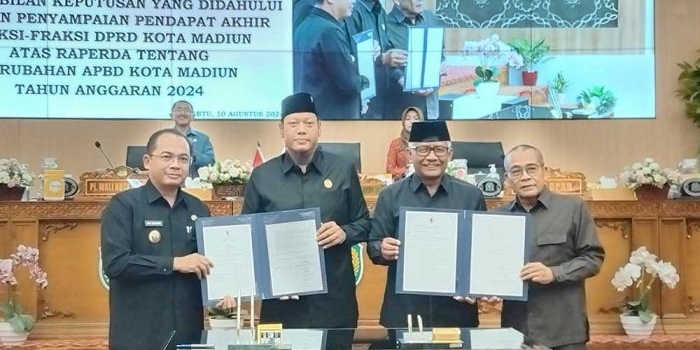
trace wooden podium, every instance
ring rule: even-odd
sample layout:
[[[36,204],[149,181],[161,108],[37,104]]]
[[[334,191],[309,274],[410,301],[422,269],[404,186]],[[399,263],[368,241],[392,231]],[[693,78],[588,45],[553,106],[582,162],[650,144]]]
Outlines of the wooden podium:
[[[49,286],[41,293],[21,275],[20,293],[21,304],[39,319],[31,335],[32,339],[48,339],[86,337],[105,337],[108,324],[108,292],[102,282],[99,255],[100,233],[100,216],[108,201],[101,199],[79,199],[57,202],[0,202],[0,257],[7,257],[19,243],[39,247],[41,267],[48,273]],[[624,296],[613,288],[610,282],[615,271],[627,261],[630,252],[638,246],[645,245],[662,259],[674,263],[682,277],[675,290],[657,289],[652,292],[652,309],[661,316],[656,333],[700,333],[700,279],[692,276],[700,276],[700,200],[662,200],[658,201],[589,201],[588,204],[595,218],[601,239],[606,249],[606,258],[600,274],[587,282],[588,311],[593,334],[622,334],[617,309]],[[371,338],[383,335],[383,330],[378,323],[386,275],[385,267],[373,265],[363,253],[364,274],[358,287],[360,314],[358,338]],[[229,215],[240,212],[241,201],[213,201],[208,203],[213,215]],[[498,326],[500,306],[481,305],[480,309],[482,326]],[[368,205],[373,212],[377,197],[367,197]],[[490,208],[503,204],[499,199],[487,202]]]

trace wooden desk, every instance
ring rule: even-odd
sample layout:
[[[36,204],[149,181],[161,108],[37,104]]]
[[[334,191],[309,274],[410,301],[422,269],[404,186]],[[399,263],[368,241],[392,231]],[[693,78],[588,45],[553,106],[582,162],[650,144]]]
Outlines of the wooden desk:
[[[38,247],[41,252],[41,265],[48,274],[49,287],[41,293],[22,275],[20,300],[30,313],[38,315],[38,323],[30,337],[34,339],[48,339],[105,336],[108,322],[108,294],[99,277],[99,246],[100,216],[107,202],[102,200],[78,200],[62,202],[0,202],[0,257],[6,257],[19,243]],[[615,271],[627,261],[631,250],[642,245],[677,267],[681,276],[680,284],[673,290],[655,288],[652,294],[652,308],[662,316],[655,333],[700,333],[700,254],[700,201],[666,200],[660,201],[589,201],[589,206],[596,220],[601,240],[606,248],[607,254],[601,273],[587,282],[588,309],[592,332],[596,334],[622,334],[616,307],[625,296],[615,291],[610,282]],[[364,254],[364,274],[358,288],[360,311],[360,338],[374,338],[383,331],[378,322],[385,281],[385,268],[373,265]],[[208,203],[214,215],[228,215],[239,212],[241,202],[214,201]],[[481,320],[483,326],[498,326],[499,306],[490,307],[485,305],[481,307]],[[367,197],[368,205],[373,211],[377,197]],[[491,208],[500,205],[500,201],[488,201]]]

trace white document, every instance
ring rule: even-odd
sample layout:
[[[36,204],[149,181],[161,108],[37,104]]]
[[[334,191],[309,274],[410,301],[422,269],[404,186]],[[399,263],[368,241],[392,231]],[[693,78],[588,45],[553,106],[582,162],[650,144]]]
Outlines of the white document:
[[[202,232],[205,255],[214,265],[209,276],[205,279],[207,288],[208,300],[217,300],[222,298],[226,295],[236,296],[240,293],[245,296],[250,295],[251,291],[255,290],[255,280],[251,224],[239,224],[226,226],[204,227]]]
[[[404,82],[404,91],[414,91],[423,89],[436,88],[440,87],[440,69],[442,62],[442,56],[444,28],[432,28],[410,27],[408,39],[408,56]]]
[[[321,261],[319,249],[316,239],[316,225],[314,220],[305,220],[301,221],[271,224],[266,225],[266,234],[270,271],[272,295],[290,295],[319,290],[323,289],[323,277],[321,271]]]
[[[376,84],[374,64],[374,42],[372,29],[353,35],[353,39],[355,40],[357,48],[357,62],[360,75],[367,77],[369,81],[369,86],[361,91],[361,99],[364,100],[370,99],[376,95]]]
[[[472,219],[472,234],[470,284],[469,293],[478,295],[501,296],[523,296],[523,283],[519,277],[525,256],[526,222],[526,216],[479,214],[473,214]]]
[[[424,211],[405,211],[405,235],[399,251],[403,260],[403,287],[405,292],[448,293],[456,293],[456,283],[457,247],[459,213]]]
[[[503,328],[501,329],[470,329],[470,340],[469,349],[519,349],[524,341],[524,335],[512,328]]]
[[[323,330],[307,329],[282,329],[281,342],[284,345],[292,345],[292,349],[297,350],[321,350],[325,348],[324,337],[325,332]]]

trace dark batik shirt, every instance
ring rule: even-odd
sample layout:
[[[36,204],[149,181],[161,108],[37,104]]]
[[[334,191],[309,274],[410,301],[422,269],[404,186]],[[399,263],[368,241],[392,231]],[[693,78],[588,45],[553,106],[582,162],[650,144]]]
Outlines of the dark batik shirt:
[[[104,271],[109,278],[110,334],[110,349],[161,349],[173,329],[177,332],[177,341],[187,341],[179,337],[198,332],[203,329],[203,307],[200,282],[195,274],[184,274],[173,271],[173,258],[197,252],[197,244],[193,219],[210,216],[208,208],[198,199],[180,190],[172,208],[150,181],[144,186],[119,193],[113,197],[103,213],[101,231],[101,247]],[[157,235],[150,233],[157,230]]]

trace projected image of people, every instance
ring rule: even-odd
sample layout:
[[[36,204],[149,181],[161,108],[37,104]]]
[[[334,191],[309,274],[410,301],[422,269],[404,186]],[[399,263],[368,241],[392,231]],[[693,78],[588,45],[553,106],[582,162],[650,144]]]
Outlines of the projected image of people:
[[[70,7],[71,0],[1,0],[0,94],[13,103],[0,104],[0,118],[105,119],[164,119],[161,112],[180,99],[195,103],[197,120],[279,120],[279,100],[298,91],[313,94],[321,120],[401,120],[401,112],[410,105],[422,109],[426,120],[545,120],[655,118],[656,107],[655,8],[659,0],[569,0],[563,1],[481,0],[87,0]]]
[[[314,98],[319,116],[325,120],[332,119],[359,119],[361,110],[361,90],[369,85],[369,81],[367,77],[360,75],[348,41],[341,26],[341,20],[350,16],[352,12],[354,0],[318,0],[315,5],[295,30],[294,35],[294,65],[295,69],[294,86],[294,92],[305,92],[311,94]]]
[[[377,53],[374,57],[373,72],[367,75],[373,95],[360,103],[360,119],[400,119],[402,111],[409,106],[417,106],[424,111],[425,119],[483,120],[651,118],[655,117],[655,75],[653,30],[654,1],[640,1],[635,3],[632,16],[621,16],[619,0],[600,0],[606,6],[597,6],[592,2],[575,1],[545,3],[536,1],[524,2],[499,1],[415,0],[356,0],[351,16],[344,20],[345,41],[349,42],[351,59],[362,72],[362,50],[357,36],[370,31]],[[603,40],[595,33],[612,32],[630,39],[623,42],[618,36],[606,36]],[[593,62],[598,69],[593,71],[579,69]],[[308,1],[298,0],[296,7],[308,6]],[[429,30],[442,29],[441,35],[431,35]],[[438,81],[433,85],[422,82],[431,79]],[[303,67],[295,65],[297,75]],[[427,29],[422,35],[418,28]],[[357,118],[354,114],[343,119]],[[438,53],[438,59],[429,59]],[[440,43],[431,46],[431,41]]]

